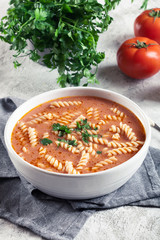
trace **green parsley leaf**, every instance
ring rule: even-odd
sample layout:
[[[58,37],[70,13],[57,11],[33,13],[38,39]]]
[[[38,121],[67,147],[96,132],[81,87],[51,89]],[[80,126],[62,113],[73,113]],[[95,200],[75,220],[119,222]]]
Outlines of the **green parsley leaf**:
[[[55,131],[60,131],[58,135],[60,137],[64,136],[65,133],[68,133],[66,134],[71,133],[71,129],[64,125],[62,125],[58,123],[54,123],[52,126],[52,130]]]
[[[102,154],[102,151],[97,151],[96,153],[98,154]]]
[[[84,125],[87,123],[87,119],[81,119],[81,123]]]
[[[93,135],[89,134],[87,130],[84,130],[82,133],[82,140],[87,143],[89,142],[89,137]]]
[[[53,141],[47,138],[42,138],[44,139],[40,139],[40,142],[45,146],[50,145],[52,142]]]
[[[68,142],[64,139],[58,139],[60,138],[56,139],[60,142],[66,142],[64,143]]]
[[[98,135],[94,135],[93,133],[92,137],[97,138],[100,136]]]
[[[68,140],[68,144],[73,146],[77,146],[76,140]]]
[[[65,133],[64,131],[59,131],[58,135],[59,137],[63,137]]]
[[[92,129],[87,122],[87,119],[83,120],[82,118],[80,121],[81,122],[76,122],[77,126],[78,127],[74,130],[79,131],[85,129]]]
[[[22,65],[20,64],[17,60],[13,62],[14,64],[14,68],[16,68],[16,69],[20,66]]]
[[[82,128],[79,122],[76,122],[77,128],[75,129],[80,130],[82,129]]]
[[[64,142],[68,144],[68,145],[77,146],[76,140],[72,140],[60,139],[58,138],[59,143],[60,142]]]

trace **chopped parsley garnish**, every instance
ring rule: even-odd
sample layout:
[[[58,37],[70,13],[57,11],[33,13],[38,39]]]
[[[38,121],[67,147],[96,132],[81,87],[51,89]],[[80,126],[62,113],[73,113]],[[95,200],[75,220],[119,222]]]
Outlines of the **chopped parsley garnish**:
[[[87,143],[89,142],[89,137],[98,138],[102,137],[101,135],[95,134],[91,134],[86,130],[96,130],[99,128],[92,128],[87,121],[87,119],[82,119],[78,122],[77,120],[76,124],[76,128],[74,129],[68,127],[64,125],[62,125],[58,123],[54,123],[52,126],[52,130],[54,131],[58,131],[58,137],[62,137],[66,134],[72,133],[73,131],[80,132],[81,132],[82,138],[83,141]],[[77,146],[76,140],[70,140],[62,139],[58,139],[59,142],[65,142],[69,144],[67,145]]]
[[[92,129],[90,125],[89,124],[88,122],[87,124],[87,119],[83,120],[84,119],[81,119],[82,127],[82,129]]]
[[[82,140],[87,143],[89,142],[89,137],[93,136],[87,132],[89,131],[85,130],[82,132]]]
[[[68,144],[68,145],[77,146],[76,140],[72,140],[60,139],[58,138],[59,143],[60,142],[64,142]]]
[[[96,153],[98,154],[102,154],[102,151],[97,151]]]
[[[77,126],[76,131],[80,131],[82,128],[79,122],[76,122]]]
[[[68,144],[73,146],[77,146],[76,140],[68,140]]]
[[[82,119],[81,118],[80,122],[76,122],[77,126],[75,129],[76,131],[80,131],[84,129],[92,129],[88,123],[87,124],[87,119],[84,120]]]
[[[40,142],[45,146],[46,146],[52,143],[52,140],[51,140],[47,138],[42,138],[44,139],[40,139]]]
[[[92,137],[97,138],[99,138],[99,135],[94,135],[93,133]]]
[[[52,130],[55,131],[59,131],[59,132],[58,136],[61,137],[65,136],[64,135],[64,134],[68,133],[66,134],[71,133],[70,127],[69,129],[67,126],[59,124],[60,123],[54,123],[52,126]]]
[[[65,142],[66,144],[67,140],[58,138],[57,140],[60,142]]]

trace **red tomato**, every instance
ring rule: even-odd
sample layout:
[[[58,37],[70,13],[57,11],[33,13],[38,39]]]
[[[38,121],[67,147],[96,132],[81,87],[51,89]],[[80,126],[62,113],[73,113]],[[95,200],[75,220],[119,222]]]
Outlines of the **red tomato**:
[[[117,53],[117,62],[120,69],[120,70],[128,76],[132,78],[139,79],[144,79],[150,77],[155,74],[160,70],[160,45],[156,42],[153,40],[143,37],[136,37],[138,38],[133,38],[126,41],[121,45]]]
[[[134,23],[134,28],[135,36],[138,37],[138,36],[145,37],[152,39],[156,41],[160,44],[160,8],[153,8],[155,9],[147,10],[145,11],[140,14],[136,19]]]

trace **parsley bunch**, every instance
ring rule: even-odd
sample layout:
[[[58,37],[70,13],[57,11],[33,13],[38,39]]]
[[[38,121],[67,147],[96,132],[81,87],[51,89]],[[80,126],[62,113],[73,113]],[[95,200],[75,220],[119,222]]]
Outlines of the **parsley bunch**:
[[[27,56],[32,60],[37,62],[41,57],[41,53],[47,49],[50,51],[44,55],[42,60],[45,65],[52,70],[57,68],[59,76],[57,81],[61,87],[65,87],[68,84],[78,86],[82,78],[86,77],[87,81],[85,86],[89,83],[98,83],[96,77],[96,73],[98,65],[104,58],[105,56],[104,52],[97,52],[96,48],[99,37],[99,34],[107,30],[109,24],[111,23],[112,19],[109,15],[109,11],[113,9],[121,0],[105,0],[103,5],[96,0],[10,0],[10,7],[7,12],[7,15],[1,19],[0,26],[0,39],[10,44],[10,49],[16,52],[13,56],[15,57],[14,66],[16,68],[22,64],[17,61],[18,57]],[[28,49],[28,40],[33,44],[33,50]],[[143,7],[146,7],[148,0],[143,0]],[[95,73],[91,71],[94,65],[95,69]]]

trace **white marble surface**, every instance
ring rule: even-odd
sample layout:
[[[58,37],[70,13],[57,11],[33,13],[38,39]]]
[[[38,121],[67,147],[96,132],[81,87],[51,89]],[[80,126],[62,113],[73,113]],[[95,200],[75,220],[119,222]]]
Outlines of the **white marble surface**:
[[[133,23],[135,18],[143,10],[139,10],[142,0],[135,0],[132,5],[130,0],[122,0],[119,6],[112,13],[114,20],[107,31],[99,38],[98,50],[106,52],[106,59],[100,65],[98,76],[100,83],[99,87],[116,91],[132,99],[145,111],[147,115],[159,124],[160,124],[160,73],[148,79],[138,81],[130,79],[122,74],[117,67],[116,60],[116,53],[119,46],[123,41],[133,36]],[[76,240],[129,240],[141,240],[139,239],[148,240],[160,240],[160,208],[121,207],[119,208],[98,212],[89,218],[75,239]],[[53,89],[58,88],[56,81],[57,74],[56,71],[50,72],[44,67],[29,60],[27,58],[23,60],[23,64],[17,71],[13,67],[12,61],[13,62],[12,54],[7,44],[0,42],[0,97],[8,96],[9,95],[27,99],[37,94]],[[0,219],[0,239],[11,240],[15,240],[19,239],[24,240],[40,240],[41,238],[28,230],[15,225],[5,220]],[[151,145],[160,149],[160,133],[153,129],[152,132],[152,136]],[[5,12],[8,7],[8,0],[0,0],[0,16],[4,16]],[[159,0],[150,0],[148,6],[149,8],[158,7]]]

